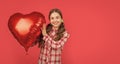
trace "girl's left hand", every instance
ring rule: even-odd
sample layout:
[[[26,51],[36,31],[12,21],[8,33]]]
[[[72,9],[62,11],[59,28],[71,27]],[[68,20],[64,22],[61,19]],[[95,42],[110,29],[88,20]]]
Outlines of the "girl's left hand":
[[[42,30],[43,37],[44,36],[46,36],[47,35],[46,30],[46,24],[43,24],[43,26],[41,30]]]

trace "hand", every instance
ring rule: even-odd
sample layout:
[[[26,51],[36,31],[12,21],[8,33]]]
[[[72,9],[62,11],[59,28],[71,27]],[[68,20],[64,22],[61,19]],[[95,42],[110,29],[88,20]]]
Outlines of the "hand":
[[[41,30],[42,30],[43,37],[44,36],[46,36],[47,35],[46,30],[46,24],[43,24],[43,26]]]

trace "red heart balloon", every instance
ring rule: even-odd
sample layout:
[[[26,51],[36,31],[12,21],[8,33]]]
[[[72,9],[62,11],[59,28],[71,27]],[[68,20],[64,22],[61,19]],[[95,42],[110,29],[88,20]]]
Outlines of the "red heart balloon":
[[[10,17],[8,23],[8,25],[9,29],[14,36],[21,45],[25,48],[26,52],[28,51],[29,47],[33,46],[32,45],[36,40],[39,35],[40,33],[41,35],[41,30],[40,30],[44,22],[45,23],[46,23],[44,15],[38,12],[32,12],[32,13],[24,15],[20,13],[16,13],[11,16]]]

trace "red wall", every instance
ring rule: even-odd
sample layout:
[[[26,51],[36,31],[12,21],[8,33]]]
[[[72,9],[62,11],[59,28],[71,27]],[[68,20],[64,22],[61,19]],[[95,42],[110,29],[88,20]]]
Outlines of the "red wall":
[[[65,44],[62,56],[62,63],[65,64],[120,64],[120,1],[118,0],[73,0],[0,0],[0,64],[37,64],[39,54],[39,50],[41,50],[36,46],[34,47],[29,49],[28,55],[25,55],[25,51],[24,49],[17,41],[10,32],[7,25],[9,17],[13,14],[17,12],[21,12],[21,13],[25,14],[29,13],[33,11],[37,11],[41,12],[46,16],[47,22],[49,22],[47,17],[48,15],[49,10],[53,8],[58,8],[62,10],[65,22],[66,29],[68,30],[71,35],[71,36]]]

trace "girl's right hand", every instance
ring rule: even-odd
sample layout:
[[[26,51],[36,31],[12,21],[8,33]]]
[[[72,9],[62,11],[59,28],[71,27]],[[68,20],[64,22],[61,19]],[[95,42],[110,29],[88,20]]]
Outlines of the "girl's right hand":
[[[43,36],[46,36],[47,35],[46,30],[46,24],[44,22],[42,29],[41,28]]]

